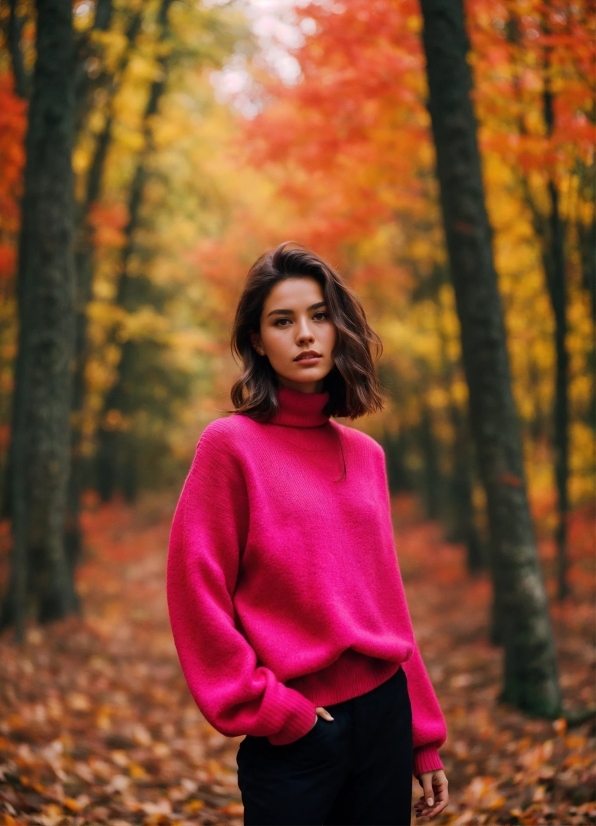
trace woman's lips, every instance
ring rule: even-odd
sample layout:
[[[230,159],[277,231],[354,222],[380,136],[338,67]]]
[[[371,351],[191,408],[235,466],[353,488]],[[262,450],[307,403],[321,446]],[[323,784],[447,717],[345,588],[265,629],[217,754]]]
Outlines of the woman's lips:
[[[321,360],[322,356],[312,356],[310,357],[303,357],[295,361],[299,364],[306,366],[313,365],[317,363]]]
[[[323,356],[315,351],[306,351],[295,358],[294,361],[298,363],[306,366],[316,364]]]

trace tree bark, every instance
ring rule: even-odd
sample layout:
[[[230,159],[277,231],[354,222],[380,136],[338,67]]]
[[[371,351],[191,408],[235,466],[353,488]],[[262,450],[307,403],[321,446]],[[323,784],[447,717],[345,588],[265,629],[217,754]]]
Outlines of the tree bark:
[[[550,204],[549,229],[550,254],[545,261],[547,284],[555,319],[555,342],[556,358],[555,377],[554,426],[555,477],[558,497],[558,522],[555,534],[557,550],[557,587],[559,599],[564,599],[569,592],[567,576],[568,562],[567,539],[567,524],[569,505],[568,489],[569,471],[569,443],[568,354],[566,341],[567,327],[567,305],[565,285],[564,228],[560,213],[558,189],[552,173],[547,184]],[[547,135],[552,136],[555,126],[554,103],[550,83],[550,46],[545,52],[543,108]],[[545,29],[548,33],[548,24]]]
[[[432,520],[440,519],[441,514],[441,473],[439,463],[439,451],[437,441],[433,432],[432,415],[428,405],[423,404],[419,431],[421,451],[424,458],[423,475],[424,499],[427,517]]]
[[[455,402],[450,401],[449,412],[455,435],[453,449],[453,465],[450,483],[450,505],[452,516],[452,530],[449,537],[450,541],[464,543],[466,548],[466,564],[468,573],[474,575],[486,567],[482,541],[475,523],[473,496],[473,460],[467,418]]]
[[[14,623],[18,640],[23,638],[26,619],[30,614],[44,621],[63,617],[77,607],[73,578],[64,550],[64,519],[70,460],[70,411],[75,323],[73,241],[73,178],[71,162],[74,107],[72,3],[68,0],[37,0],[37,52],[26,142],[26,161],[17,289],[19,320],[18,356],[16,361],[12,429],[12,499],[13,547],[9,590],[4,603],[0,624]]]
[[[560,714],[561,700],[547,601],[528,504],[518,420],[513,398],[502,307],[492,253],[492,237],[485,204],[476,123],[471,99],[472,75],[466,58],[469,47],[465,27],[462,0],[421,0],[424,21],[423,42],[426,55],[430,112],[436,153],[443,221],[461,331],[463,364],[469,389],[469,412],[481,479],[486,491],[491,546],[490,563],[504,647],[504,686],[500,699],[535,714],[551,717]]]

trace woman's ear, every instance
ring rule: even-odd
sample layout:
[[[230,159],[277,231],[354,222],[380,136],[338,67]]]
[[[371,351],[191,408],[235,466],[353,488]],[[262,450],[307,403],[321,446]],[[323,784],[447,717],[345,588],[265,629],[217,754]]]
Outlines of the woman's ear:
[[[264,356],[265,354],[264,348],[263,348],[260,335],[256,332],[250,333],[250,339],[253,346],[256,351],[259,355]]]

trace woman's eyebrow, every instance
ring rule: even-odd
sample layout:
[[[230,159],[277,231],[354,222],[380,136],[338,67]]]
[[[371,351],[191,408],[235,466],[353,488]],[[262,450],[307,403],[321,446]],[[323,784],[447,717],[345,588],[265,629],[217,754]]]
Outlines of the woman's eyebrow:
[[[271,311],[267,314],[267,318],[272,315],[277,314],[293,315],[294,311],[290,309],[276,309]],[[326,301],[322,301],[314,304],[308,307],[307,310],[308,311],[314,310],[326,305]]]

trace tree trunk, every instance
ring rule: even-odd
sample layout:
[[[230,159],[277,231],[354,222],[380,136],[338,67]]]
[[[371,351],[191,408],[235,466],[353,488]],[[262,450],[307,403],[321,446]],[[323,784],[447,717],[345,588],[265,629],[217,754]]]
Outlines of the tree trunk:
[[[90,208],[100,197],[105,164],[111,141],[114,116],[112,109],[114,96],[131,56],[132,50],[142,23],[142,14],[138,12],[132,17],[126,35],[129,46],[121,58],[112,78],[110,92],[110,110],[103,129],[97,139],[93,159],[88,172],[85,197],[77,210],[75,250],[76,290],[76,350],[72,404],[71,469],[68,490],[65,535],[66,548],[70,564],[75,566],[80,559],[82,548],[82,535],[80,523],[80,502],[84,479],[84,460],[81,454],[81,431],[85,394],[85,371],[88,359],[87,309],[92,296],[94,261],[93,234],[88,218]],[[96,28],[106,28],[110,23],[111,4],[103,0],[103,7],[98,6],[96,13]],[[87,110],[86,96],[76,97],[77,105]]]
[[[595,211],[589,224],[585,225],[579,220],[577,226],[579,248],[582,271],[582,285],[590,297],[590,302],[592,317],[596,322],[596,211]]]
[[[19,316],[19,339],[15,373],[12,431],[12,496],[13,550],[9,590],[3,606],[1,624],[14,623],[18,640],[23,638],[26,619],[30,613],[42,621],[63,617],[77,607],[73,579],[64,551],[64,520],[70,460],[70,410],[75,329],[73,239],[73,179],[71,161],[74,106],[72,0],[37,0],[37,53],[26,143],[26,161],[17,289]]]
[[[469,46],[465,29],[462,0],[421,0],[424,21],[423,42],[426,55],[429,90],[429,108],[436,151],[444,227],[461,331],[463,363],[469,390],[471,429],[475,441],[480,475],[486,492],[491,543],[491,569],[504,647],[504,687],[500,699],[532,713],[553,717],[561,712],[561,700],[547,601],[528,504],[518,420],[513,399],[502,307],[493,260],[491,231],[485,205],[475,117],[471,101],[472,77],[466,58]]]
[[[421,450],[424,458],[423,475],[424,500],[426,509],[427,517],[432,520],[439,519],[441,515],[441,473],[439,463],[439,448],[433,430],[431,413],[427,405],[423,404],[419,431]]]
[[[556,353],[553,443],[555,455],[555,476],[558,498],[558,522],[555,534],[557,550],[557,587],[559,599],[563,599],[569,592],[567,577],[568,561],[567,540],[569,457],[568,432],[569,424],[568,365],[569,360],[566,341],[567,327],[567,306],[565,284],[564,229],[559,207],[559,194],[552,173],[547,185],[550,203],[549,228],[550,253],[545,268],[548,289],[555,319],[555,345]],[[550,46],[545,51],[544,81],[545,85],[543,98],[544,118],[548,137],[555,131],[553,97],[550,85]]]
[[[129,501],[137,494],[136,467],[130,466],[136,452],[135,439],[122,431],[116,431],[107,425],[107,415],[111,409],[120,411],[127,393],[129,366],[134,363],[136,343],[128,340],[123,343],[118,378],[105,399],[102,421],[98,431],[98,447],[96,457],[96,468],[99,492],[104,501],[110,500],[119,487]],[[168,55],[165,51],[158,60],[161,71],[158,78],[151,85],[144,113],[144,148],[139,156],[129,192],[128,214],[129,218],[124,231],[127,240],[122,250],[116,302],[130,311],[135,308],[133,279],[128,273],[128,264],[134,249],[134,236],[138,225],[147,177],[147,162],[153,150],[151,120],[158,110],[160,100],[166,88]],[[167,36],[167,20],[172,0],[162,0],[156,20],[160,30],[159,41],[164,42]],[[125,477],[121,483],[122,476],[121,467],[125,468]]]
[[[468,573],[474,575],[485,568],[484,549],[476,524],[474,516],[473,491],[473,463],[467,418],[453,400],[448,407],[455,435],[453,449],[453,465],[450,483],[450,502],[452,518],[452,529],[449,537],[450,541],[465,543],[466,549],[466,564]]]

